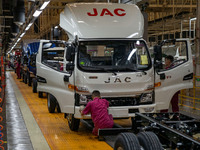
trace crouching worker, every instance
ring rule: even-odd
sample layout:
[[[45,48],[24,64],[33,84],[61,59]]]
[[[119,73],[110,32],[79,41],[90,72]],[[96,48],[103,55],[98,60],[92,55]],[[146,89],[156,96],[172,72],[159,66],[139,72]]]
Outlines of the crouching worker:
[[[92,97],[93,101],[88,102],[88,103],[84,109],[85,110],[81,111],[81,115],[85,115],[91,113],[91,117],[94,124],[94,127],[92,133],[97,136],[98,136],[98,129],[108,128],[112,128],[114,124],[113,118],[111,114],[109,116],[107,108],[109,107],[109,102],[105,99],[101,99],[100,92],[96,90],[92,92]]]

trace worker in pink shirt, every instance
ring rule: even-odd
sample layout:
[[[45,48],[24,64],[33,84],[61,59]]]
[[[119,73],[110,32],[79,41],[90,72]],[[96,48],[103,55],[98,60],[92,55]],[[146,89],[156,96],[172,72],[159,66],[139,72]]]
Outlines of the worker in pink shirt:
[[[88,102],[88,103],[84,109],[85,110],[81,111],[81,115],[85,115],[91,113],[91,117],[94,124],[94,127],[92,133],[97,136],[98,134],[98,129],[107,128],[112,128],[114,124],[113,118],[111,114],[109,116],[107,108],[109,107],[109,102],[105,99],[101,99],[100,96],[100,92],[96,90],[92,92],[92,97],[93,101]]]

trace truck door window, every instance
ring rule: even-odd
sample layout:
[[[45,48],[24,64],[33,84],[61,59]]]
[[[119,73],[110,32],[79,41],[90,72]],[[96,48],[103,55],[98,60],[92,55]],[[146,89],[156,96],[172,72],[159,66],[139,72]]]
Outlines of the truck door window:
[[[162,59],[163,69],[170,69],[176,67],[185,62],[188,60],[187,48],[187,44],[186,42],[176,41],[176,43],[172,44],[168,43],[163,46],[162,47],[162,51],[163,55]],[[167,66],[166,62],[166,58],[169,58],[167,57],[172,57],[173,59],[173,61],[172,61],[170,66]]]
[[[109,40],[111,41],[84,41],[80,42],[78,50],[78,63],[77,63],[79,68],[86,71],[101,71],[105,70],[107,71],[111,70],[120,71],[127,71],[142,70],[146,70],[150,68],[151,66],[151,60],[145,43],[142,41],[131,40],[125,41]]]
[[[64,48],[62,47],[52,47],[54,48],[43,49],[42,54],[42,63],[53,69],[54,69],[58,71],[64,71]]]

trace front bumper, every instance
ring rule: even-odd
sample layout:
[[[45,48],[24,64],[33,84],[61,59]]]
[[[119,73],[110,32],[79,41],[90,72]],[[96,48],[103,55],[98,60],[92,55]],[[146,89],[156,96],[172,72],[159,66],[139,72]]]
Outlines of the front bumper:
[[[135,112],[146,113],[155,113],[156,111],[156,104],[148,104],[150,105],[145,105],[131,106],[111,107],[110,106],[108,110],[109,114],[112,114],[113,118],[120,118],[135,117]],[[79,111],[80,107],[81,106],[76,106],[75,108],[75,112],[74,117],[80,119],[91,119],[91,115],[90,114],[88,115],[84,115],[82,116]]]

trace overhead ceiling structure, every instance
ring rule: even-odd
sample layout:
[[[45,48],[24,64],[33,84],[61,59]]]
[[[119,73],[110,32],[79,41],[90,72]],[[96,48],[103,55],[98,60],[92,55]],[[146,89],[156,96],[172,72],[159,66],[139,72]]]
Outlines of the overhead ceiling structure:
[[[1,0],[0,3],[0,51],[1,49],[0,55],[4,54],[12,49],[19,48],[23,40],[32,39],[54,39],[54,34],[55,28],[59,29],[60,33],[58,38],[63,40],[67,39],[67,35],[59,27],[59,17],[60,13],[64,8],[67,3],[80,2],[101,2],[124,3],[136,3],[140,8],[143,11],[148,15],[148,41],[159,42],[157,41],[162,40],[168,38],[176,38],[181,37],[188,36],[190,19],[196,17],[196,6],[197,0],[86,0],[51,0],[50,2],[44,10],[41,10],[42,5],[50,0]],[[34,13],[38,11],[42,13],[38,16],[34,17]],[[193,20],[190,28],[194,30],[195,23]],[[192,34],[193,36],[194,32],[193,30]]]
[[[1,44],[7,42],[8,44],[9,40],[8,42],[9,38],[9,35],[10,33],[13,20],[13,13],[11,11],[11,5],[8,3],[11,1],[7,0],[8,1],[2,0],[4,1],[0,1],[0,6],[1,4],[0,9],[0,50],[2,50],[5,46],[6,45]]]
[[[154,37],[158,40],[163,40],[167,38],[175,38],[188,37],[189,35],[189,24],[191,19],[197,16],[196,15],[197,0],[161,0],[163,1],[155,0],[149,0],[149,5],[146,11],[147,11],[148,15],[148,36],[150,37]],[[192,29],[194,29],[195,24],[194,20],[192,23]]]

